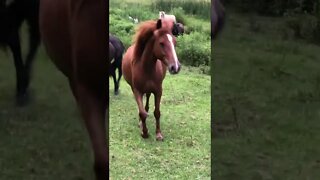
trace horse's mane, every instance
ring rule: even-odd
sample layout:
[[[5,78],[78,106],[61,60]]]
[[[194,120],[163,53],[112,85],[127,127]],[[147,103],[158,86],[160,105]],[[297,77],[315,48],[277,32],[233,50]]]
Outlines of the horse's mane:
[[[147,43],[151,37],[152,37],[154,32],[156,29],[156,27],[157,21],[151,20],[147,21],[146,21],[140,24],[136,31],[134,38],[135,47],[134,50],[134,54],[135,60],[140,59]]]

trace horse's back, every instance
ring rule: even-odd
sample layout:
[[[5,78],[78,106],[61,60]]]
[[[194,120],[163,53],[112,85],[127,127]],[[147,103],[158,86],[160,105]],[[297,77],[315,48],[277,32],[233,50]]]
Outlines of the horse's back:
[[[72,81],[87,83],[98,85],[105,85],[107,81],[106,73],[108,72],[106,60],[107,56],[107,26],[106,22],[107,14],[105,9],[106,5],[104,0],[84,0],[80,1],[74,0],[41,0],[40,19],[41,33],[46,48],[49,55],[55,63],[58,68]]]
[[[111,42],[115,49],[119,50],[119,54],[120,52],[122,56],[123,53],[125,48],[121,40],[117,37],[113,35],[110,35],[109,33],[109,42]]]

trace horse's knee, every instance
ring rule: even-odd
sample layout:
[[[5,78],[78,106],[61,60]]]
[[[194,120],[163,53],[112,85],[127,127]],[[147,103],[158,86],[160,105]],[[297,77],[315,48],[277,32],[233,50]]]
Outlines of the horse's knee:
[[[154,113],[154,117],[157,119],[159,119],[161,115],[160,111],[159,110],[155,110]]]
[[[96,177],[97,180],[106,180],[108,178],[109,174],[109,163],[103,160],[96,160],[94,165],[94,169]]]
[[[145,120],[146,119],[148,115],[147,112],[143,111],[141,112],[139,112],[139,116],[141,120]]]

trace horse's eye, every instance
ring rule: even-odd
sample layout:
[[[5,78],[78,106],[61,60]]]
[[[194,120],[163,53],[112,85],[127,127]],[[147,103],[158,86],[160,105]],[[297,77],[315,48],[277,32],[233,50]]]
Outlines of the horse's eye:
[[[164,43],[161,42],[160,44],[161,48],[164,48]]]

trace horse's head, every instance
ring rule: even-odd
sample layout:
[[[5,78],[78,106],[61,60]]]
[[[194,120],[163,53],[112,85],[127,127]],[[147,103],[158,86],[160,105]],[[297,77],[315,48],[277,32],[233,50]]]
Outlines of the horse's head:
[[[175,50],[176,40],[175,35],[174,37],[172,33],[173,21],[161,19],[158,19],[157,23],[156,24],[156,31],[155,29],[154,34],[155,40],[153,49],[155,56],[156,54],[156,58],[160,60],[168,67],[168,72],[169,70],[170,74],[178,74],[181,68],[181,65],[179,61]]]
[[[172,30],[172,34],[177,37],[177,36],[185,34],[184,33],[184,25],[181,23],[175,23]]]

